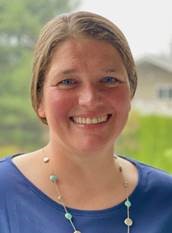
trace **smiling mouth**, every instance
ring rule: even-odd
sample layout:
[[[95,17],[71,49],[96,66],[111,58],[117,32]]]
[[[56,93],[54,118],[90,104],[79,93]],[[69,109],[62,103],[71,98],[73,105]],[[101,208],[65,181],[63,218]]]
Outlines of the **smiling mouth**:
[[[108,114],[104,115],[95,117],[70,117],[70,119],[73,123],[77,124],[88,125],[92,125],[105,123],[109,120],[112,115],[113,114]]]

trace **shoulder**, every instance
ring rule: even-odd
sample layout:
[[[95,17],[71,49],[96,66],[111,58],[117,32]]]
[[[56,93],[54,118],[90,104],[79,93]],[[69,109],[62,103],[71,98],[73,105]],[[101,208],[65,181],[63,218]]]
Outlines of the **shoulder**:
[[[155,196],[156,191],[161,194],[168,195],[169,197],[170,193],[172,196],[172,174],[169,173],[165,171],[154,167],[139,161],[133,160],[135,161],[132,161],[135,165],[137,167],[140,178],[140,181],[145,189],[146,190],[150,192],[155,192],[154,194]]]
[[[15,182],[17,179],[19,175],[18,171],[17,170],[13,164],[11,160],[12,158],[12,156],[7,156],[1,159],[0,160],[0,188],[1,186],[0,192],[0,196],[5,195],[5,193],[10,191],[13,187]]]
[[[145,173],[153,178],[154,177],[161,179],[159,180],[164,180],[164,179],[168,181],[166,182],[172,182],[172,174],[171,174],[166,171],[152,166],[139,161],[135,161],[135,162],[137,165],[142,171],[142,172],[146,172]]]
[[[165,171],[151,166],[147,164],[141,163],[143,162],[134,161],[133,163],[135,164],[138,170],[139,176],[139,181],[137,189],[137,192],[135,192],[135,200],[138,204],[142,210],[142,212],[147,212],[147,216],[146,217],[152,218],[152,223],[158,218],[160,218],[159,222],[160,226],[161,224],[168,229],[167,231],[165,230],[161,232],[169,232],[169,228],[167,227],[171,227],[172,211],[171,207],[172,205],[172,198],[171,200],[172,192],[172,175]],[[154,216],[154,218],[151,217]]]
[[[0,181],[3,180],[5,179],[3,178],[5,178],[8,173],[9,175],[10,169],[11,166],[10,165],[11,161],[10,163],[11,159],[11,156],[7,156],[5,157],[0,159]]]

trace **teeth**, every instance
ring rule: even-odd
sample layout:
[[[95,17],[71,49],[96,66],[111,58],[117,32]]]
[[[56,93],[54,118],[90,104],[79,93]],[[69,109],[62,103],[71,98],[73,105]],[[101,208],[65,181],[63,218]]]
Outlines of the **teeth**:
[[[80,124],[96,124],[106,122],[108,118],[108,115],[104,115],[106,116],[100,116],[92,118],[75,117],[72,118],[75,123]]]

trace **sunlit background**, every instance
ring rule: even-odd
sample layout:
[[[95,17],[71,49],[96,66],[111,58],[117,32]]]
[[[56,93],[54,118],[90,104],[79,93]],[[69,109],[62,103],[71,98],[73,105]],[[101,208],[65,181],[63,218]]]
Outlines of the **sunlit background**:
[[[170,43],[172,47],[172,28],[171,24],[172,20],[172,14],[171,10],[172,8],[172,4],[171,0],[134,0],[130,1],[122,0],[115,0],[111,1],[107,0],[83,0],[78,9],[84,10],[93,11],[98,13],[108,18],[118,25],[122,30],[125,34],[128,40],[133,53],[134,57],[138,59],[146,54],[153,54],[160,55],[164,54],[169,55],[172,51],[170,48]]]
[[[138,88],[136,95],[133,101],[133,108],[126,128],[118,141],[116,148],[117,153],[126,155],[138,159],[151,165],[172,172],[172,29],[171,25],[172,19],[172,5],[171,0],[139,0],[134,0],[130,1],[122,0],[49,0],[0,0],[0,109],[0,156],[6,156],[12,153],[25,152],[33,150],[45,145],[47,138],[47,129],[37,119],[32,109],[29,94],[29,87],[31,78],[32,56],[34,44],[41,28],[50,18],[61,13],[79,10],[86,10],[98,13],[108,18],[120,27],[126,36],[134,56],[136,63],[139,77]]]

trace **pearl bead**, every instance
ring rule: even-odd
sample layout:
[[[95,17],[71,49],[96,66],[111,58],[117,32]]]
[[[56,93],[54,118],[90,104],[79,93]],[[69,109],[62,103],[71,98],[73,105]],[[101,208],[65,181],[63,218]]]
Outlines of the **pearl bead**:
[[[58,195],[57,199],[60,200],[62,200],[62,196],[60,195]]]
[[[124,223],[128,226],[132,226],[133,222],[131,218],[130,219],[129,217],[125,219]]]
[[[48,163],[49,162],[49,158],[48,157],[44,157],[43,160],[44,163]]]

